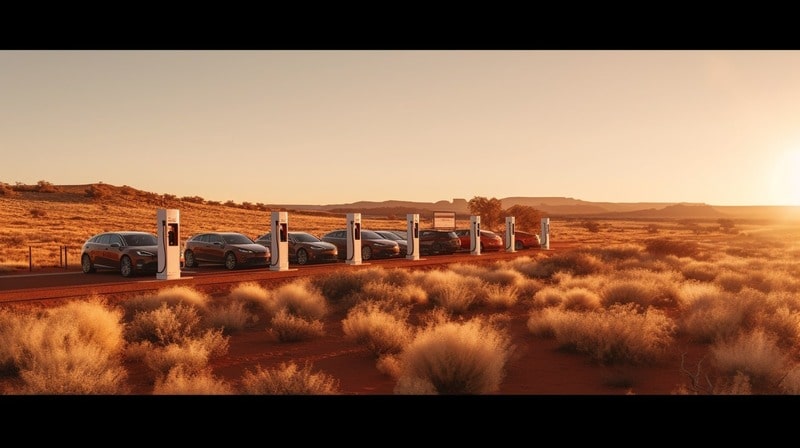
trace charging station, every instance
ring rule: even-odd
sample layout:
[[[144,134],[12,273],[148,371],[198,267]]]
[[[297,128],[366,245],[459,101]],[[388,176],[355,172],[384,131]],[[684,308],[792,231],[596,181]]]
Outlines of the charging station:
[[[361,251],[362,247],[361,242],[361,213],[348,213],[346,217],[346,264],[357,265],[362,264],[362,260]]]
[[[480,215],[472,215],[470,218],[470,255],[481,255],[480,244]]]
[[[406,259],[413,260],[420,260],[419,251],[419,214],[407,214],[407,250]]]
[[[288,212],[273,211],[271,214],[270,267],[270,271],[284,271],[289,270],[288,230]]]
[[[542,249],[550,249],[550,240],[549,236],[550,220],[549,218],[541,218],[541,234],[540,238],[541,240],[540,244]]]
[[[166,280],[179,279],[181,274],[180,257],[181,257],[180,248],[179,210],[175,209],[158,209],[156,222],[157,226],[157,258],[158,262],[157,269],[157,280]]]
[[[505,227],[505,252],[516,252],[515,247],[515,217],[511,216],[505,219],[506,226]]]

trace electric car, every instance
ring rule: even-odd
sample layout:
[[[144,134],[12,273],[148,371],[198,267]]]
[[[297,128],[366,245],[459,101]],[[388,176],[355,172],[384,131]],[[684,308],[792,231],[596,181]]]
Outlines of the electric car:
[[[95,272],[99,269],[109,269],[118,270],[123,277],[130,277],[137,274],[146,273],[156,273],[158,269],[158,244],[156,236],[147,232],[131,231],[117,231],[97,234],[88,239],[82,247],[81,260],[82,271],[87,274]]]
[[[407,256],[407,245],[408,247],[407,238],[407,234],[404,233],[402,236],[394,231],[388,230],[375,230],[374,232],[387,239],[395,241],[398,243],[400,251],[399,255],[403,257]]]
[[[458,236],[452,231],[433,229],[422,229],[419,234],[419,242],[420,254],[432,255],[443,254],[453,254],[461,248],[461,243]]]
[[[498,251],[504,248],[503,238],[496,233],[488,230],[484,230],[480,229],[480,252],[489,251]],[[471,238],[469,229],[462,229],[454,231],[459,238],[461,243],[461,250],[472,251]]]
[[[287,243],[288,249],[288,261],[302,265],[313,262],[336,262],[338,259],[338,249],[334,244],[322,241],[317,237],[307,232],[289,231]],[[255,240],[255,242],[271,249],[271,233],[266,233]]]
[[[268,266],[271,258],[270,248],[256,243],[244,234],[233,232],[206,232],[195,234],[186,241],[184,249],[184,265],[189,268],[196,267],[201,263],[216,264],[223,264],[227,269],[231,270],[241,267]]]
[[[521,250],[531,248],[540,248],[541,246],[540,238],[538,234],[517,230],[515,230],[514,235],[515,246],[515,250]],[[505,233],[503,237],[505,248]]]
[[[395,241],[389,240],[372,231],[366,230],[360,230],[361,240],[361,256],[362,260],[369,260],[373,258],[390,258],[399,256],[400,250],[398,243]],[[334,244],[338,250],[338,258],[346,260],[347,254],[347,238],[346,234],[347,230],[341,229],[328,232],[320,240]]]

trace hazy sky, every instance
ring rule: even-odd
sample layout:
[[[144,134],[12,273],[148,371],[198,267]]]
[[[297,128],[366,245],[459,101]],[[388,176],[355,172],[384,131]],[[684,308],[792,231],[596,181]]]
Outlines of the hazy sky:
[[[278,204],[332,204],[369,200],[439,201],[473,197],[562,196],[591,201],[628,202],[702,202],[714,205],[800,205],[800,51],[598,50],[476,51],[326,50],[180,51],[166,50],[36,51],[0,50],[0,182],[83,184],[98,182],[209,200]]]

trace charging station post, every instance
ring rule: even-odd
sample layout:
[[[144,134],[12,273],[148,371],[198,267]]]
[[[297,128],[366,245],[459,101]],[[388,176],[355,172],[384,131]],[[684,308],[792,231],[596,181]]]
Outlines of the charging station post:
[[[541,239],[540,245],[542,249],[550,250],[550,240],[549,236],[550,222],[550,218],[541,218],[541,232],[540,241]]]
[[[359,265],[362,263],[361,246],[361,213],[348,213],[346,216],[346,263],[352,265]]]
[[[288,235],[288,212],[274,211],[271,214],[271,235],[270,248],[271,252],[270,259],[270,271],[284,271],[289,270]]]
[[[179,210],[175,209],[158,209],[156,222],[157,226],[157,257],[158,263],[157,280],[166,280],[179,279],[181,274],[180,257],[180,228]]]
[[[511,216],[505,218],[506,225],[505,228],[505,252],[516,252],[515,247],[515,217]]]
[[[480,240],[480,215],[471,215],[470,218],[470,242],[471,240],[470,251],[471,255],[481,255]]]
[[[406,259],[413,260],[420,260],[419,251],[419,214],[407,214],[407,250]]]

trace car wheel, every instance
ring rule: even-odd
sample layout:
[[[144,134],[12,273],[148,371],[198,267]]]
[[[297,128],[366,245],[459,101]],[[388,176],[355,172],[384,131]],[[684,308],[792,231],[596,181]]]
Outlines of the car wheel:
[[[515,241],[515,250],[523,250],[524,248],[524,244],[520,241]]]
[[[196,267],[197,263],[193,253],[191,250],[187,250],[184,254],[184,263],[185,267],[190,267],[188,268]]]
[[[133,267],[131,259],[127,256],[123,256],[120,262],[120,272],[123,277],[131,277],[133,273]]]
[[[297,253],[297,260],[298,264],[303,265],[307,264],[308,262],[308,255],[305,249],[299,249]]]
[[[232,270],[236,268],[237,264],[237,262],[235,254],[231,252],[230,252],[226,254],[225,261],[225,265],[227,269]]]
[[[362,260],[368,260],[372,258],[372,251],[371,247],[367,246],[363,246],[361,250]]]
[[[81,263],[83,273],[90,273],[95,272],[95,269],[88,254],[85,254],[82,256]]]
[[[434,254],[439,254],[439,253],[443,252],[443,248],[441,244],[442,243],[434,243],[432,247],[431,252]]]

